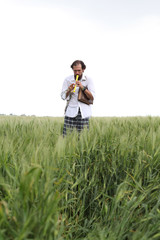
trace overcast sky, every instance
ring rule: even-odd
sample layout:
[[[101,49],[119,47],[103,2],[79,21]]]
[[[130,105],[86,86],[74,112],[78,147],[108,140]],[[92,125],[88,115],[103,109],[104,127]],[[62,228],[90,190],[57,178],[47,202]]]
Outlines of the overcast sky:
[[[72,74],[72,70],[70,67],[73,61],[79,59],[84,61],[87,67],[85,73],[93,79],[96,90],[96,96],[94,104],[92,108],[93,116],[160,116],[160,92],[159,88],[160,76],[160,0],[81,0],[81,1],[69,0],[0,0],[0,114],[14,114],[19,115],[23,114],[41,116],[63,116],[64,112],[65,103],[60,96],[62,85],[65,77]]]

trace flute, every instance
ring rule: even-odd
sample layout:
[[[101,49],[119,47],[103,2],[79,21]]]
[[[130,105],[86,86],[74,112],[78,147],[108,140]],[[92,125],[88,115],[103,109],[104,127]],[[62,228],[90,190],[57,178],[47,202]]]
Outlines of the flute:
[[[76,83],[78,80],[79,75],[76,75]],[[73,91],[74,93],[76,89],[76,84]]]

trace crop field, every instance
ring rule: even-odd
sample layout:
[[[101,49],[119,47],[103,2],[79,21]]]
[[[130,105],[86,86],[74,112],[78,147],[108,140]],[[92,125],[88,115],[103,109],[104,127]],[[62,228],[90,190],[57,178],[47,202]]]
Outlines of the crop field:
[[[62,138],[63,118],[0,116],[0,240],[83,240],[146,240],[151,239],[156,240],[160,239],[160,117],[97,118],[91,118],[89,131],[85,129],[79,136],[75,131]]]

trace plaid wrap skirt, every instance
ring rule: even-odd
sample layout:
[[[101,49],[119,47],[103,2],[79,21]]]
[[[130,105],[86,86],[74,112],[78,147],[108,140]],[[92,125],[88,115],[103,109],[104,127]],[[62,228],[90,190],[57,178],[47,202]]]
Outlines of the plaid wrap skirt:
[[[89,118],[86,118],[82,119],[81,113],[79,108],[78,114],[77,116],[73,118],[65,116],[64,120],[63,135],[64,136],[66,135],[69,130],[71,132],[74,128],[79,132],[85,127],[87,127],[89,130]]]

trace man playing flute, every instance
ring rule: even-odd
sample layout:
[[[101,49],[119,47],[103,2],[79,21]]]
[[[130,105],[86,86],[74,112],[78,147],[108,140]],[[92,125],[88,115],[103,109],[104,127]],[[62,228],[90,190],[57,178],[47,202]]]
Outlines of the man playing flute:
[[[68,130],[73,130],[71,129],[76,128],[79,133],[86,126],[89,130],[89,119],[91,116],[91,105],[86,104],[82,102],[78,101],[78,97],[79,87],[84,92],[88,99],[93,100],[94,100],[95,95],[95,91],[94,86],[92,79],[84,74],[84,72],[86,68],[86,66],[83,61],[79,60],[77,60],[72,63],[71,67],[73,71],[73,75],[72,75],[68,77],[64,80],[61,93],[61,97],[63,100],[67,100],[67,105],[65,113],[63,132],[63,136],[65,136]]]

